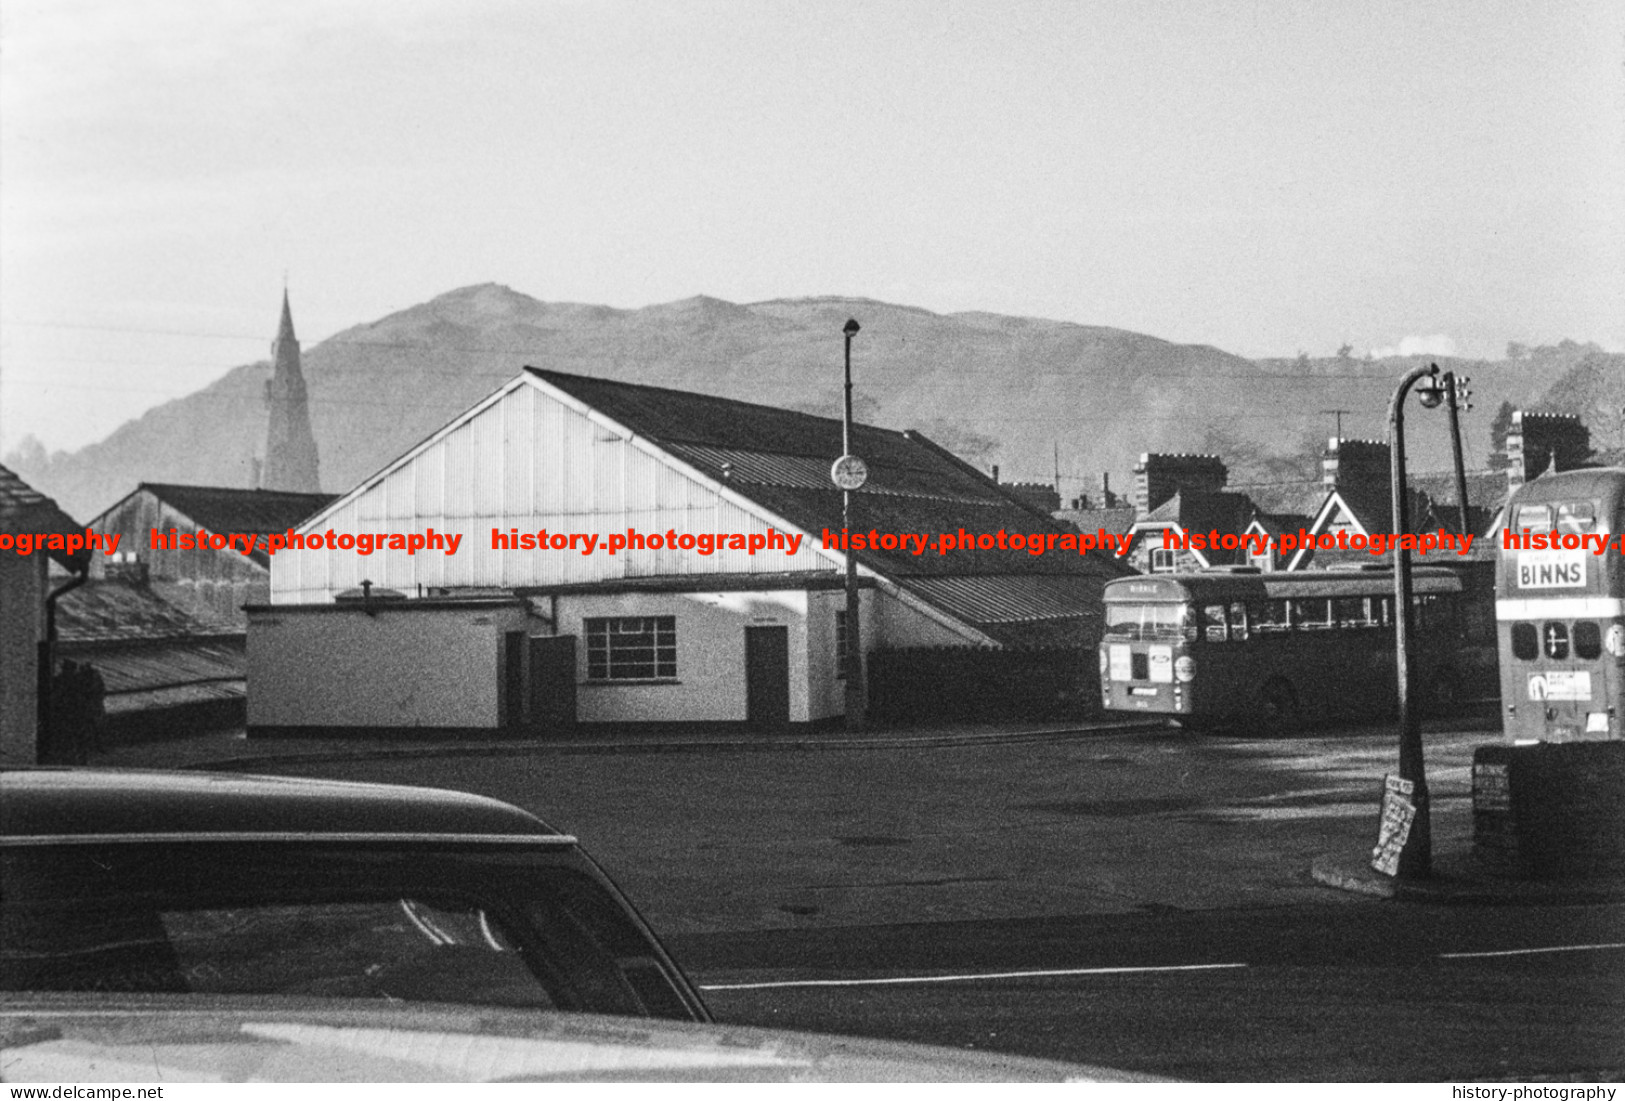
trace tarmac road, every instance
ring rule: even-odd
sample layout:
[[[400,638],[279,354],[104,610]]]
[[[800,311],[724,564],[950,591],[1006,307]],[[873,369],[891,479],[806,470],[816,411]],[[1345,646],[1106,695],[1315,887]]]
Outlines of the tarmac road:
[[[1523,906],[1381,902],[1319,886],[1306,872],[1327,851],[1357,852],[1374,842],[1381,775],[1395,766],[1392,733],[1372,730],[1273,740],[1205,738],[1163,729],[1004,745],[713,753],[545,754],[276,763],[276,772],[466,788],[523,805],[576,834],[635,900],[725,1020],[997,1048],[1204,1080],[1428,1080],[1619,1076],[1625,1069],[1625,908],[1581,894]],[[1496,733],[1431,731],[1426,738],[1436,849],[1464,848],[1470,836],[1471,749]],[[1441,958],[1445,954],[1594,946],[1571,952]],[[1089,974],[986,977],[1034,970]]]
[[[1263,909],[1152,913],[680,937],[669,942],[720,1018],[740,1022],[1005,1050],[1198,1080],[1465,1081],[1544,1078],[1618,1080],[1625,1067],[1625,907],[1615,904],[1543,906],[1433,906],[1374,902],[1357,906],[1305,905]]]

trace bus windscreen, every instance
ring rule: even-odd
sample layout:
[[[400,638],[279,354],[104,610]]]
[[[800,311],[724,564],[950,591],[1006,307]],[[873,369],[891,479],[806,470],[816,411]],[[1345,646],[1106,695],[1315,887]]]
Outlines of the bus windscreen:
[[[1107,604],[1105,635],[1118,640],[1180,639],[1191,619],[1188,604],[1144,603],[1140,604]]]

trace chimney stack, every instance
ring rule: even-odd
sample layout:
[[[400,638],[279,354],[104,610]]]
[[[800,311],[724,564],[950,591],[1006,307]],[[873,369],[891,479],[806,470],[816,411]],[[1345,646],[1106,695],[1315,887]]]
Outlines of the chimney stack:
[[[1139,516],[1144,516],[1180,492],[1220,492],[1227,483],[1228,469],[1217,455],[1143,453],[1135,469],[1134,505]]]
[[[1589,431],[1576,415],[1546,414],[1514,410],[1506,439],[1509,487],[1513,489],[1548,472],[1561,472],[1574,469],[1584,464],[1591,454]]]

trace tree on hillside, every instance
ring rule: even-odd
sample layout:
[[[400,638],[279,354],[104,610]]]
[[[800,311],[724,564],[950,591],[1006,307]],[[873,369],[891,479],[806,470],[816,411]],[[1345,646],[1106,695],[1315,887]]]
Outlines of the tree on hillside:
[[[1336,355],[1339,360],[1348,360],[1352,358],[1353,346],[1348,343],[1343,343],[1337,350]]]
[[[1509,342],[1506,347],[1505,359],[1512,362],[1521,361],[1529,356],[1529,348],[1525,345],[1518,342]]]

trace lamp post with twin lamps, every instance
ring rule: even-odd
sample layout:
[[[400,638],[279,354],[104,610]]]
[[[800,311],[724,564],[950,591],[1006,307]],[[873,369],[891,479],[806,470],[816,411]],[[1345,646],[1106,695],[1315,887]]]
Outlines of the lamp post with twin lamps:
[[[1409,680],[1411,626],[1413,620],[1410,552],[1394,542],[1394,588],[1396,643],[1397,698],[1399,717],[1399,779],[1411,785],[1408,796],[1415,809],[1409,833],[1398,855],[1397,877],[1403,879],[1427,878],[1431,873],[1431,827],[1428,790],[1420,729],[1412,704]],[[1403,400],[1413,385],[1426,378],[1416,392],[1424,408],[1437,408],[1447,395],[1439,380],[1437,364],[1412,369],[1401,380],[1393,396],[1389,412],[1389,437],[1391,457],[1391,504],[1395,534],[1406,535],[1411,529],[1406,489]]]

